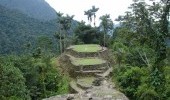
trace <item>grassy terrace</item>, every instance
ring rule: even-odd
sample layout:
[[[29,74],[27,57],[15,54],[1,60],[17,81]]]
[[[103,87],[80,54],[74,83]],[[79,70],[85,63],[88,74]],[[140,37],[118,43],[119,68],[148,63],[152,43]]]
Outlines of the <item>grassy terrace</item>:
[[[95,44],[88,44],[84,45],[76,45],[72,46],[72,49],[77,52],[96,52],[102,49],[103,48],[99,45]]]
[[[82,85],[80,86],[88,87],[92,86],[92,84],[95,79],[94,77],[81,77],[77,79],[77,84]]]
[[[106,61],[101,59],[95,58],[78,58],[80,59],[76,59],[72,60],[73,65],[77,66],[82,65],[96,65],[105,63]]]

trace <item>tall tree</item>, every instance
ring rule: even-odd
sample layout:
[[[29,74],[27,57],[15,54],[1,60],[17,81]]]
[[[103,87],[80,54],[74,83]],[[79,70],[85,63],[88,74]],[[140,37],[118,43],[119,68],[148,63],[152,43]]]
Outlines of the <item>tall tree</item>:
[[[59,34],[58,38],[59,36],[60,46],[60,53],[62,53],[62,47],[63,49],[62,44],[62,34],[61,33],[62,29],[61,22],[63,14],[64,13],[58,12],[56,13],[58,17],[57,23],[59,23]],[[56,34],[55,34],[56,36],[58,35]]]
[[[71,16],[67,15],[63,17],[61,21],[61,22],[63,29],[64,33],[63,31],[64,37],[63,35],[64,39],[64,46],[63,44],[64,48],[63,46],[64,50],[68,45],[68,42],[70,42],[66,40],[68,40],[69,31],[71,27],[72,22],[74,15]]]
[[[95,7],[96,6],[92,6],[91,12],[92,12],[94,19],[94,26],[96,26],[96,21],[95,23],[96,16],[96,12],[100,9]]]
[[[103,38],[104,42],[103,45],[106,46],[106,36],[108,33],[109,32],[113,29],[113,23],[111,19],[110,20],[110,15],[107,14],[100,17],[101,22],[100,25],[100,26],[103,31],[104,31]]]
[[[92,8],[86,11],[84,11],[84,15],[87,15],[88,20],[90,25],[91,25],[92,19],[93,16],[94,18],[94,27],[96,23],[95,21],[96,17],[96,12],[100,9],[95,7],[96,6],[92,6]]]
[[[103,40],[99,39],[102,37],[100,33],[97,29],[98,28],[95,28],[89,25],[85,25],[85,22],[81,21],[83,22],[78,23],[78,27],[76,28],[74,32],[77,37],[76,43],[77,41],[78,44],[81,43],[89,44],[100,43],[98,42]]]
[[[142,46],[146,45],[150,48],[154,50],[156,56],[152,64],[147,64],[151,66],[150,75],[149,77],[150,81],[150,86],[153,86],[155,91],[160,94],[161,93],[164,91],[165,85],[164,66],[164,60],[167,58],[166,53],[166,43],[165,41],[168,36],[169,33],[168,28],[168,24],[170,9],[170,0],[161,0],[158,2],[157,2],[154,0],[152,0],[152,5],[150,5],[146,4],[143,0],[134,0],[134,3],[129,7],[131,10],[131,12],[127,12],[125,16],[121,16],[118,18],[121,22],[122,27],[127,29],[131,31],[131,34],[128,34],[129,32],[128,33],[127,31],[127,36],[131,35],[131,37],[130,44],[134,46]],[[145,54],[144,57],[147,58],[146,52]],[[141,58],[142,59],[143,58],[139,51]],[[135,41],[131,42],[131,40],[133,40]]]
[[[170,0],[161,0],[162,5],[163,9],[162,8],[163,14],[162,12],[160,19],[161,17],[159,24],[160,22],[160,30],[158,34],[156,36],[156,44],[155,42],[156,46],[155,51],[156,51],[157,57],[154,65],[155,67],[153,68],[153,72],[158,71],[157,73],[159,74],[155,77],[154,75],[156,74],[154,73],[151,74],[151,78],[152,80],[150,81],[155,81],[155,78],[158,78],[161,82],[160,81],[161,85],[156,86],[158,85],[156,83],[152,84],[155,86],[156,91],[161,93],[162,92],[164,91],[165,86],[165,82],[164,67],[165,66],[164,61],[167,57],[167,54],[166,49],[167,51],[166,41],[165,41],[168,36],[169,32],[168,31],[168,24],[169,24],[168,20],[170,12]]]
[[[61,54],[64,50],[66,46],[69,46],[67,44],[69,43],[67,42],[66,42],[68,38],[67,38],[69,33],[70,27],[71,29],[72,22],[74,15],[70,16],[69,15],[63,16],[63,13],[58,12],[57,14],[59,18],[58,18],[57,22],[59,23],[59,31],[60,29],[59,33],[56,33],[55,36],[57,38],[59,38],[60,42],[60,52]]]
[[[92,10],[86,10],[88,11],[84,11],[84,15],[87,15],[88,20],[90,25],[91,25],[92,19],[92,15],[93,15],[91,11]]]

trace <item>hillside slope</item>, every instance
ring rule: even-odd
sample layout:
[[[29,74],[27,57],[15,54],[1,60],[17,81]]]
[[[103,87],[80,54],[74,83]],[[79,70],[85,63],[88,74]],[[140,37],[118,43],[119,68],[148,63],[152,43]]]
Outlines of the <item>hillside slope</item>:
[[[46,0],[0,0],[0,5],[5,6],[7,8],[11,9],[18,10],[32,18],[38,19],[42,21],[43,21],[46,20],[44,21],[55,19],[57,17],[56,12],[47,2],[44,1]]]
[[[44,36],[53,37],[53,35],[57,30],[57,25],[55,19],[54,21],[42,22],[36,19],[28,17],[28,16],[16,10],[10,10],[5,7],[1,6],[0,7],[0,44],[0,53],[3,54],[9,53],[17,51],[18,52],[22,51],[22,49],[23,45],[29,42],[32,42],[34,45],[36,41],[35,41],[38,37],[43,35]]]

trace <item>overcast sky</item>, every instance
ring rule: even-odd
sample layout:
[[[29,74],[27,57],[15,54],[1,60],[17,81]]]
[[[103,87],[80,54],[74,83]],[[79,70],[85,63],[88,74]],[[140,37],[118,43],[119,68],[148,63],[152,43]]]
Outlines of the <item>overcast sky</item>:
[[[88,17],[84,15],[84,11],[86,11],[92,7],[94,5],[99,8],[98,12],[96,13],[97,19],[96,17],[97,25],[99,24],[99,17],[106,14],[110,14],[112,20],[114,21],[119,15],[123,15],[126,10],[127,12],[127,8],[132,2],[132,0],[44,0],[47,2],[58,12],[59,11],[65,14],[74,15],[75,15],[74,19],[79,21],[83,20],[88,23],[87,18]]]

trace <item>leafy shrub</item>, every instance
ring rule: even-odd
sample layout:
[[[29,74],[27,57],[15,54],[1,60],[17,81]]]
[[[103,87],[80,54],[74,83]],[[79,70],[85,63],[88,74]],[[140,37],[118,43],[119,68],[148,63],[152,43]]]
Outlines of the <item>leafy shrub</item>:
[[[112,48],[117,61],[120,67],[121,62],[122,63],[123,63],[129,50],[127,49],[129,48],[122,43],[120,42],[115,42]]]
[[[53,57],[49,56],[44,56],[39,58],[35,58],[30,56],[25,56],[27,55],[23,56],[10,56],[4,57],[2,60],[0,57],[0,99],[3,100],[21,100],[27,99],[37,100],[55,95],[60,94],[67,93],[68,91],[68,78],[64,78],[66,77],[62,75],[61,74],[56,67],[58,65],[54,64],[52,66],[51,58]],[[3,59],[8,59],[4,61],[3,60]]]
[[[145,45],[144,46],[132,47],[131,47],[129,52],[126,57],[126,63],[131,64],[129,65],[134,66],[143,67],[148,66],[148,64],[152,65],[154,64],[156,55],[155,56],[155,51],[149,47]]]
[[[165,92],[167,100],[170,100],[170,66],[166,66],[165,69],[164,73],[165,71],[166,81],[166,91]]]
[[[129,98],[134,99],[136,98],[135,92],[137,91],[138,86],[140,86],[142,82],[141,83],[142,77],[147,73],[144,73],[143,69],[142,69],[138,67],[130,67],[132,68],[128,69],[121,75],[117,77],[117,81],[118,81],[120,86],[122,90]]]
[[[143,84],[139,86],[136,93],[137,97],[137,100],[160,100],[158,93],[154,90],[154,88],[149,86],[148,84],[144,83]]]
[[[9,99],[10,100],[15,99],[13,100],[18,100],[22,99],[22,100],[26,99],[29,100],[30,98],[29,93],[28,95],[29,91],[27,90],[27,86],[25,84],[25,78],[23,76],[22,72],[11,63],[7,61],[1,61],[0,64],[0,71],[1,69],[0,74],[0,98],[1,100],[5,100]]]

